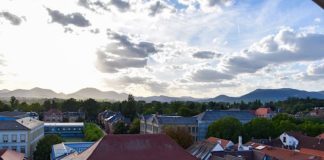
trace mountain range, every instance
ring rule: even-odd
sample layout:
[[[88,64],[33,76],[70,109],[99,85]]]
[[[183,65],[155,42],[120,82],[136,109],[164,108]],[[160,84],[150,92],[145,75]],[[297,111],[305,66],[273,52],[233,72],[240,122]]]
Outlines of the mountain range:
[[[307,91],[288,88],[282,88],[278,89],[257,89],[251,92],[241,96],[237,97],[232,97],[225,95],[220,95],[216,97],[210,98],[206,98],[180,97],[161,96],[139,97],[135,97],[136,100],[142,100],[147,102],[156,101],[164,102],[181,101],[189,101],[206,102],[210,101],[221,102],[238,102],[243,101],[247,102],[249,101],[260,100],[264,102],[271,101],[285,100],[289,97],[307,98],[307,97],[320,99],[324,99],[324,91],[314,92]],[[19,89],[11,91],[6,89],[0,90],[0,99],[8,99],[12,96],[19,98],[29,99],[27,98],[35,99],[40,98],[38,99],[50,98],[69,99],[67,98],[84,99],[91,98],[99,100],[119,101],[126,100],[129,94],[123,93],[119,93],[112,91],[101,91],[97,89],[93,88],[85,88],[71,94],[57,93],[51,90],[47,89],[38,88],[34,88],[29,90]]]

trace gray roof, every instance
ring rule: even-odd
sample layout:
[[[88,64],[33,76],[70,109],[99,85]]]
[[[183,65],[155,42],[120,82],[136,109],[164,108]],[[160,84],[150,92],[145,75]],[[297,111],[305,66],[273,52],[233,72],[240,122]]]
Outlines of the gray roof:
[[[26,127],[15,120],[0,120],[0,130],[9,130],[7,131],[16,130],[28,130],[30,129]]]
[[[256,117],[254,115],[254,114],[249,111],[231,110],[208,110],[210,111],[206,111],[196,116],[198,121],[214,121],[224,117],[233,117],[241,121],[249,121]]]
[[[156,118],[159,124],[163,124],[172,125],[170,124],[177,125],[190,125],[197,124],[197,121],[195,117],[189,117],[173,116],[167,116],[157,115]]]
[[[23,117],[27,116],[27,113],[26,112],[12,111],[2,111],[4,112],[0,112],[0,117]]]

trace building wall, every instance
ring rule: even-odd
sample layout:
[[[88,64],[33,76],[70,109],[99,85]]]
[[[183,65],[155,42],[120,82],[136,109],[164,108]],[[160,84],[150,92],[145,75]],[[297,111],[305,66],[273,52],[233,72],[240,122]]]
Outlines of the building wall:
[[[36,148],[38,141],[44,137],[44,124],[43,124],[36,127],[32,129],[33,130],[28,131],[28,150],[27,155],[28,153],[29,157],[31,157],[33,153],[36,149]]]
[[[27,158],[29,155],[27,138],[28,136],[28,131],[0,131],[0,149],[9,149],[14,150],[18,152],[24,153]],[[4,136],[6,136],[8,137],[8,141],[6,142],[4,142]],[[16,138],[16,141],[14,141],[13,136],[17,137]],[[22,140],[24,139],[20,137],[25,137],[25,141]]]
[[[45,126],[44,130],[45,132],[45,134],[55,134],[59,135],[63,137],[82,137],[84,136],[83,133],[84,126],[76,126],[72,125],[70,126]]]
[[[198,129],[197,125],[178,125],[170,124],[160,125],[156,123],[144,122],[146,121],[141,120],[140,129],[140,133],[143,134],[156,134],[163,133],[163,129],[166,127],[181,127],[186,128],[193,138],[194,141],[197,141],[197,135]]]

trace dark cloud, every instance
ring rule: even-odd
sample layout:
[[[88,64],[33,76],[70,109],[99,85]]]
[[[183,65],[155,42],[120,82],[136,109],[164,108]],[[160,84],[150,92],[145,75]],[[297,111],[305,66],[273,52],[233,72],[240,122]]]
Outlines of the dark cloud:
[[[272,64],[276,65],[286,63],[304,61],[312,61],[322,59],[324,58],[324,34],[298,34],[288,29],[283,29],[277,34],[273,36],[267,37],[259,42],[250,47],[250,49],[245,50],[242,56],[234,56],[227,59],[225,65],[224,65],[229,72],[233,74],[238,73],[253,73],[260,69]]]
[[[151,54],[153,54],[157,52],[157,50],[154,44],[149,42],[139,42],[137,43],[131,42],[128,36],[115,33],[109,30],[107,32],[108,38],[114,41],[114,42],[107,45],[106,50],[108,52],[112,54],[118,55],[123,57],[140,58],[144,58]]]
[[[51,16],[52,22],[55,22],[60,24],[64,26],[71,25],[69,24],[74,25],[80,27],[87,27],[91,25],[89,21],[81,14],[80,13],[76,13],[66,14],[66,15],[62,13],[57,10],[52,10],[48,8],[47,9],[47,10],[50,16]]]
[[[16,15],[13,14],[9,12],[0,12],[0,17],[2,17],[9,21],[12,25],[20,25],[22,21],[22,19]]]
[[[166,8],[168,8],[159,1],[157,1],[152,5],[151,5],[149,9],[150,9],[150,11],[149,15],[151,16],[155,16],[155,15],[160,13],[163,12],[164,9]]]
[[[128,10],[129,10],[130,6],[129,2],[122,0],[111,0],[111,2],[109,2],[120,10],[118,11],[124,12]]]
[[[100,8],[101,9],[109,11],[108,7],[107,9],[107,4],[105,4],[102,2],[101,1],[91,2],[88,0],[80,0],[78,1],[78,5],[79,5],[85,8],[95,12]]]
[[[146,42],[133,42],[128,36],[117,33],[107,30],[107,35],[111,42],[106,47],[104,51],[97,51],[97,67],[101,72],[110,73],[118,72],[120,69],[133,68],[142,68],[147,65],[147,60],[148,56],[157,52],[156,46],[152,43]]]
[[[98,51],[97,54],[97,59],[96,66],[99,71],[106,73],[113,73],[117,72],[121,69],[132,68],[143,68],[147,63],[147,59],[129,58],[121,58],[109,57],[106,53]]]
[[[211,59],[217,56],[218,57],[222,55],[220,54],[216,54],[215,52],[209,51],[199,51],[195,53],[194,52],[193,57],[203,59]]]
[[[235,78],[231,75],[224,73],[222,73],[218,71],[210,69],[202,69],[197,71],[192,74],[192,80],[198,82],[219,82],[219,81],[232,79]]]

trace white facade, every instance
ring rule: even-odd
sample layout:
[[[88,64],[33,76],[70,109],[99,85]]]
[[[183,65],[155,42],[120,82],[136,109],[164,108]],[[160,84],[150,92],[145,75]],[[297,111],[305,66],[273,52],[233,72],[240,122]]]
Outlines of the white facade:
[[[293,147],[295,148],[293,149],[296,149],[299,143],[299,142],[295,137],[291,136],[284,132],[284,133],[279,136],[281,137],[279,137],[281,141],[284,146]]]
[[[18,125],[16,126],[10,126],[9,125],[8,130],[0,130],[0,149],[8,149],[23,153],[26,155],[24,156],[28,158],[32,157],[32,155],[36,148],[37,143],[44,135],[44,123],[35,119],[27,118],[21,118],[23,119],[12,120],[10,121],[15,121],[19,123],[11,123],[14,125]],[[16,129],[14,129],[20,124],[26,127],[27,128]],[[4,123],[6,122],[1,122]]]

